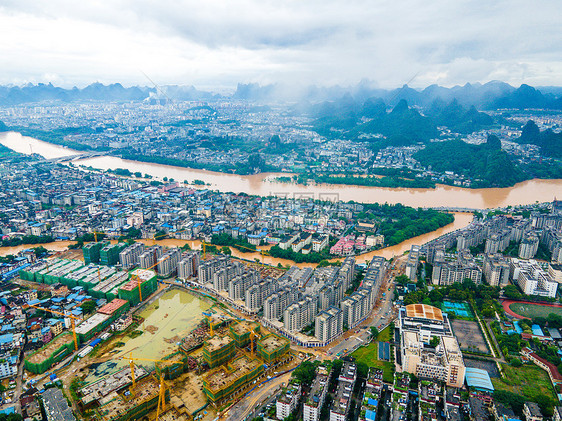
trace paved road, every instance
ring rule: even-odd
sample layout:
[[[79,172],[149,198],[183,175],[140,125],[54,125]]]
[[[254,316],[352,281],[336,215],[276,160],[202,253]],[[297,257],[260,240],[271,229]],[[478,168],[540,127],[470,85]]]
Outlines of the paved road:
[[[244,397],[222,416],[221,419],[236,421],[242,421],[249,415],[265,400],[275,394],[276,390],[280,388],[282,383],[287,383],[292,373],[287,373],[271,380],[267,383],[259,387],[248,395]]]
[[[343,355],[351,352],[355,349],[367,343],[370,339],[370,327],[375,326],[380,329],[394,319],[395,315],[392,304],[392,299],[394,287],[394,277],[403,272],[405,266],[403,258],[398,258],[393,263],[389,269],[382,283],[380,294],[385,293],[381,300],[366,321],[360,324],[360,326],[367,326],[363,329],[356,327],[350,335],[344,335],[344,338],[333,343],[326,352],[326,356],[330,357],[334,357],[339,353]]]

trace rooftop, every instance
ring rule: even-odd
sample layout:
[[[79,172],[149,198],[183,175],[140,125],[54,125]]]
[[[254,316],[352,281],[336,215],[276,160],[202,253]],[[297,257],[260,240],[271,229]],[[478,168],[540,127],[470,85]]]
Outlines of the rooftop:
[[[406,306],[406,313],[407,317],[418,318],[423,318],[443,322],[443,318],[442,311],[435,307],[429,305],[423,304],[411,304]]]
[[[321,396],[324,388],[327,383],[328,379],[328,374],[327,370],[323,366],[319,366],[316,377],[313,382],[306,402],[308,406],[316,407],[319,405]]]
[[[209,372],[204,378],[204,382],[208,385],[209,389],[213,391],[220,390],[228,386],[237,379],[250,373],[262,364],[258,359],[252,359],[247,356],[243,355],[231,361],[226,367],[222,366]]]
[[[225,336],[214,335],[214,336],[210,338],[206,341],[205,345],[210,351],[214,351],[224,347],[225,346],[229,344],[232,340],[229,336],[225,335]]]
[[[128,303],[128,301],[123,299],[115,298],[109,303],[105,305],[98,310],[98,313],[107,314],[107,315],[111,315],[117,310]]]
[[[281,338],[274,335],[269,335],[259,340],[259,343],[266,352],[272,352],[280,348],[286,344],[287,340]]]
[[[71,409],[69,408],[66,400],[61,390],[57,388],[51,388],[46,390],[42,395],[45,411],[49,420],[54,421],[73,421],[76,419],[73,414]]]
[[[85,321],[75,328],[76,334],[86,334],[94,328],[100,324],[108,320],[110,316],[106,314],[97,313],[89,318]]]
[[[477,389],[482,390],[493,392],[494,388],[489,375],[485,370],[471,367],[466,367],[465,376],[466,382],[469,387],[473,387]]]
[[[151,279],[156,276],[156,274],[153,270],[145,269],[136,269],[130,273],[132,278],[133,277],[137,277],[138,276],[143,282]]]

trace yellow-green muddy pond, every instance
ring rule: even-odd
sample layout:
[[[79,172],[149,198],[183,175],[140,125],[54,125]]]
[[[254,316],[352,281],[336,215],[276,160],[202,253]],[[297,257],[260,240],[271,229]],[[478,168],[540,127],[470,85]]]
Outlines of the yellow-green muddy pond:
[[[193,329],[203,319],[202,312],[211,307],[211,303],[203,300],[185,291],[173,289],[164,293],[137,313],[145,321],[137,328],[144,333],[134,338],[127,336],[121,340],[125,346],[113,349],[118,351],[112,361],[100,364],[91,370],[85,381],[93,381],[103,375],[111,373],[124,366],[128,361],[119,358],[132,354],[135,358],[159,359],[177,350],[179,341]],[[154,365],[150,362],[136,361],[137,364],[150,368]]]

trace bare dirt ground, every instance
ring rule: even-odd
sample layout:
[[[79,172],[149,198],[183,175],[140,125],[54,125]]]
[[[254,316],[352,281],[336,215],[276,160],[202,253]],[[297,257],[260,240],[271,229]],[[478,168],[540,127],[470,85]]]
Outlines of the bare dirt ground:
[[[474,321],[456,319],[451,321],[452,328],[458,340],[461,349],[469,349],[469,346],[474,347],[480,352],[485,353],[490,353],[486,341],[481,332],[478,323]]]

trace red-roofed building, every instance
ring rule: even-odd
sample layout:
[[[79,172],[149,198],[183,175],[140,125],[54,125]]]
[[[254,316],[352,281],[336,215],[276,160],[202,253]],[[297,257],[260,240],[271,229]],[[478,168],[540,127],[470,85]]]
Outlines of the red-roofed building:
[[[112,316],[114,315],[118,316],[122,314],[127,311],[130,307],[129,302],[123,299],[115,298],[109,303],[105,305],[98,310],[98,313],[100,313]]]
[[[557,367],[553,364],[539,356],[530,349],[525,347],[521,352],[526,356],[533,362],[543,369],[548,373],[552,383],[556,389],[558,384],[562,384],[562,376],[559,372]]]

